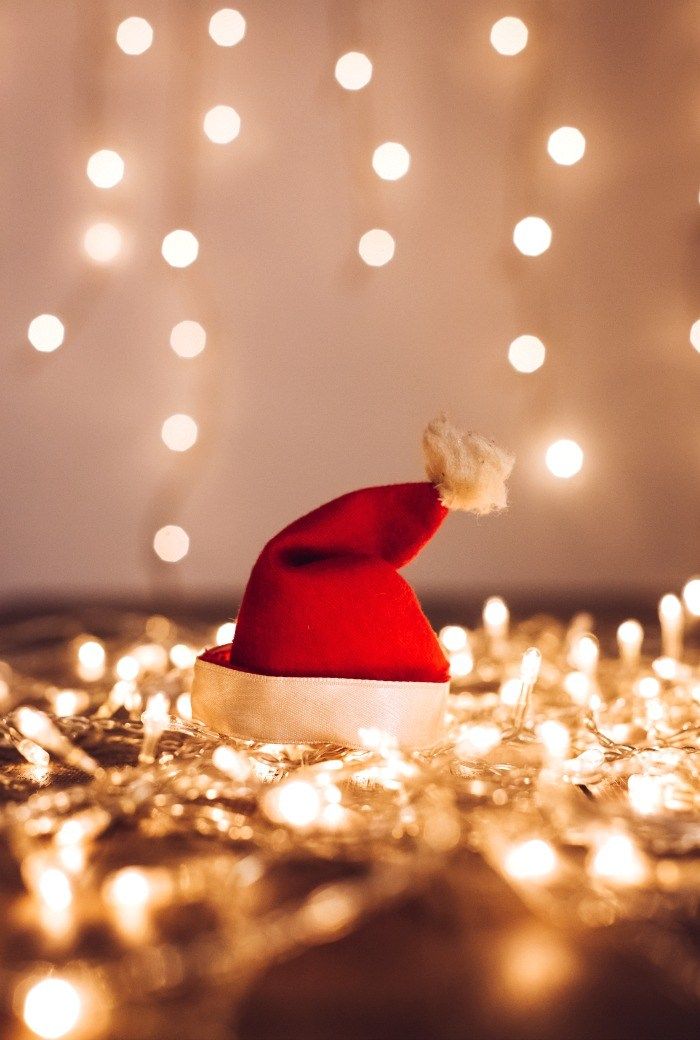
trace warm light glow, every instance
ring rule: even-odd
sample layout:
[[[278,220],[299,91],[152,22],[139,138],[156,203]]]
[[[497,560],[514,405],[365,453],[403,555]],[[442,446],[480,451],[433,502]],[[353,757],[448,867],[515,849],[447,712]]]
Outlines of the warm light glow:
[[[574,702],[580,705],[587,704],[591,693],[591,681],[582,671],[572,671],[565,676],[563,683],[564,688]]]
[[[695,577],[687,582],[682,591],[682,595],[685,606],[688,613],[695,617],[700,617],[700,578]]]
[[[44,1040],[59,1040],[71,1032],[79,1021],[82,1009],[82,1003],[80,995],[76,988],[66,980],[52,975],[36,983],[27,993],[23,1005],[23,1019],[28,1028]]]
[[[371,61],[366,55],[360,52],[348,52],[339,58],[335,67],[335,78],[340,85],[347,90],[355,91],[363,88],[370,82],[373,70]]]
[[[536,683],[539,673],[541,665],[541,653],[537,648],[531,647],[523,654],[520,671],[521,680],[525,683],[532,685]]]
[[[682,605],[680,600],[676,595],[669,593],[662,597],[659,604],[659,616],[662,621],[677,622],[681,620],[682,616]]]
[[[184,452],[188,450],[196,443],[198,434],[198,426],[193,418],[185,414],[174,414],[164,421],[161,432],[163,443],[171,450],[177,452]]]
[[[117,660],[115,667],[115,672],[118,678],[125,681],[132,681],[139,675],[140,669],[139,661],[133,655],[125,655]]]
[[[449,625],[442,628],[439,633],[439,639],[444,649],[449,653],[454,653],[462,650],[468,646],[468,632],[461,626],[453,625]]]
[[[372,160],[372,166],[379,177],[385,180],[393,181],[402,178],[408,171],[410,164],[410,153],[402,144],[395,142],[386,142],[375,149]]]
[[[124,161],[116,151],[104,149],[93,153],[88,160],[86,169],[89,180],[97,187],[103,189],[108,189],[117,185],[123,178],[125,167]]]
[[[61,346],[64,340],[65,331],[63,323],[53,314],[41,314],[31,321],[28,328],[28,340],[37,351],[48,353],[53,352]]]
[[[457,756],[463,758],[480,757],[485,755],[499,744],[502,738],[502,731],[498,726],[492,723],[483,723],[463,727],[455,749]]]
[[[529,374],[539,369],[544,363],[546,352],[544,344],[534,335],[525,334],[517,337],[510,345],[508,352],[508,359],[513,368],[520,373]]]
[[[451,678],[463,678],[467,676],[472,672],[474,664],[472,653],[469,649],[449,655],[449,671]]]
[[[513,232],[513,241],[517,249],[525,256],[536,257],[542,254],[550,247],[552,239],[552,232],[548,223],[542,218],[538,216],[528,216],[519,221],[516,225]]]
[[[663,787],[661,777],[642,774],[632,774],[628,779],[628,800],[633,810],[641,815],[651,815],[660,811],[663,806]]]
[[[502,683],[499,690],[499,697],[502,704],[508,707],[514,707],[519,701],[522,688],[522,683],[520,678],[516,677],[511,677]]]
[[[693,323],[691,327],[689,336],[690,342],[696,351],[700,352],[700,318]]]
[[[189,551],[189,537],[183,529],[176,525],[166,525],[157,531],[153,540],[153,546],[156,553],[163,562],[176,563],[183,559]]]
[[[46,907],[58,913],[67,910],[73,900],[73,895],[70,882],[66,874],[60,869],[53,867],[48,867],[40,871],[36,880],[36,892]]]
[[[176,667],[183,670],[188,669],[193,667],[197,656],[197,651],[192,647],[185,644],[176,644],[171,647],[169,654],[170,662]]]
[[[91,681],[101,678],[105,671],[106,653],[103,643],[90,639],[84,641],[78,646],[77,655],[78,662],[77,669],[81,678]]]
[[[593,875],[620,885],[636,885],[642,883],[646,876],[646,869],[644,861],[637,847],[629,837],[623,834],[612,834],[604,839],[598,846],[590,861],[590,870]]]
[[[189,692],[182,692],[177,698],[175,704],[177,714],[182,718],[186,720],[192,720],[192,709],[191,696]]]
[[[244,17],[239,11],[225,7],[213,14],[209,22],[209,35],[216,44],[223,47],[232,47],[243,40],[246,30],[246,22]]]
[[[151,25],[142,17],[134,16],[126,19],[119,24],[116,34],[116,40],[118,45],[124,53],[133,56],[140,55],[151,47],[154,34]]]
[[[192,320],[183,320],[173,327],[170,337],[170,346],[179,357],[188,359],[196,357],[204,350],[206,343],[206,332],[202,325]]]
[[[379,267],[385,265],[393,258],[395,250],[395,240],[388,231],[376,228],[364,233],[360,240],[358,250],[361,258],[368,266]]]
[[[178,268],[184,268],[192,264],[197,258],[199,250],[199,242],[192,232],[182,229],[176,229],[167,234],[163,240],[161,250],[163,257],[169,265]]]
[[[513,56],[519,53],[525,48],[528,38],[528,29],[524,22],[516,17],[502,17],[491,27],[490,38],[491,44],[498,53],[504,56]]]
[[[679,660],[682,655],[683,631],[683,605],[678,596],[670,593],[663,596],[659,603],[659,616],[661,628],[662,644],[662,652],[664,656]]]
[[[147,905],[151,897],[151,887],[147,876],[144,871],[134,867],[129,867],[118,871],[110,878],[105,887],[105,894],[108,901],[115,907],[127,909]]]
[[[658,697],[661,691],[661,685],[658,679],[653,676],[643,676],[637,683],[635,689],[639,696],[646,700],[650,700]]]
[[[60,717],[69,717],[78,714],[88,706],[89,698],[83,691],[70,689],[63,689],[57,691],[52,698],[52,706],[54,714]]]
[[[571,740],[568,728],[564,724],[553,719],[547,719],[537,726],[536,732],[548,756],[555,759],[563,759],[568,754]]]
[[[625,663],[635,666],[638,662],[644,636],[643,626],[636,619],[629,619],[620,624],[617,630],[617,639],[620,656]]]
[[[575,441],[568,439],[561,439],[554,442],[548,447],[545,457],[546,465],[552,475],[560,479],[568,479],[578,474],[583,466],[584,456],[582,449]]]
[[[215,638],[216,645],[224,645],[229,643],[233,640],[236,628],[236,621],[228,621],[221,624],[216,631]]]
[[[109,222],[97,222],[89,227],[85,233],[83,240],[84,249],[87,255],[97,263],[106,264],[111,262],[119,255],[122,245],[122,235],[118,228]]]
[[[283,783],[274,789],[266,796],[265,805],[268,815],[275,821],[302,828],[307,827],[316,821],[322,808],[322,801],[318,790],[314,785],[302,780],[291,780]]]
[[[555,871],[557,864],[557,859],[555,851],[549,843],[541,839],[532,839],[517,845],[510,849],[505,858],[504,869],[514,880],[537,881],[550,877]]]
[[[239,115],[231,106],[223,105],[217,105],[208,111],[204,117],[203,126],[205,134],[213,143],[222,144],[230,143],[239,135],[241,127],[241,120]]]
[[[482,612],[482,617],[484,625],[489,635],[504,636],[507,634],[510,617],[509,610],[504,600],[500,597],[495,596],[486,599]]]
[[[221,772],[239,782],[244,782],[250,777],[251,769],[248,760],[244,754],[227,745],[220,745],[215,750],[212,756],[212,763]]]
[[[570,654],[570,661],[578,671],[591,679],[596,673],[600,653],[598,641],[592,634],[588,633],[578,638],[571,647]]]
[[[554,131],[548,139],[547,150],[550,156],[557,164],[567,166],[575,164],[583,157],[586,146],[585,136],[576,128],[568,126],[563,126]]]

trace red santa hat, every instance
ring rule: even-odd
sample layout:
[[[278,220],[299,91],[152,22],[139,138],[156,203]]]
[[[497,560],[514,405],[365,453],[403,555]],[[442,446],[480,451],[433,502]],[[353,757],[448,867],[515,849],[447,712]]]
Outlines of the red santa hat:
[[[257,741],[281,743],[335,742],[352,747],[362,743],[360,729],[377,728],[391,735],[403,747],[427,747],[440,738],[449,683],[448,663],[410,585],[398,572],[431,538],[451,508],[484,514],[506,506],[505,482],[513,466],[513,458],[480,435],[462,433],[443,417],[426,427],[423,441],[428,481],[367,488],[345,494],[295,521],[267,542],[252,570],[240,609],[233,643],[206,651],[196,662],[192,699],[193,715],[220,733]]]

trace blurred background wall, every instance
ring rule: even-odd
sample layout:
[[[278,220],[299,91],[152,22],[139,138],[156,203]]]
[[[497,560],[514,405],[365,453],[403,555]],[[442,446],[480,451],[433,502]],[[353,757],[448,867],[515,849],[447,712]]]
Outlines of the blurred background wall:
[[[353,2],[240,0],[247,33],[236,47],[217,47],[206,30],[216,2],[4,0],[0,14],[3,157],[0,173],[2,220],[2,490],[1,585],[4,599],[161,595],[237,597],[261,543],[298,514],[357,485],[421,478],[421,425],[441,408],[517,453],[508,513],[481,522],[454,516],[409,572],[418,590],[430,596],[496,592],[667,591],[699,569],[700,357],[688,338],[700,310],[697,288],[700,9],[689,0],[507,0],[360,0]],[[538,258],[523,257],[512,245],[513,226],[528,213],[543,216],[552,228],[552,247]],[[83,234],[99,219],[114,223],[123,235],[121,254],[103,268],[84,255]],[[95,188],[84,174],[88,156],[100,148],[115,148],[125,160],[125,178],[111,191]],[[548,135],[561,124],[579,127],[586,137],[586,156],[572,167],[557,166],[546,153]],[[545,448],[557,438],[574,438],[585,452],[582,470],[568,481],[555,478],[545,466]],[[202,115],[215,104],[232,105],[242,118],[241,134],[227,146],[211,143],[202,132]],[[488,40],[492,24],[505,15],[520,16],[530,30],[527,47],[515,57],[500,56]],[[410,171],[397,182],[382,181],[372,170],[372,151],[385,140],[402,142],[411,153]],[[537,334],[547,347],[545,364],[533,374],[518,374],[508,362],[508,344],[521,333]],[[199,238],[199,258],[185,270],[172,269],[160,255],[164,234],[185,227]],[[373,77],[363,90],[344,91],[333,77],[336,60],[349,49],[369,55]],[[394,259],[380,269],[364,265],[356,250],[361,234],[373,227],[387,229],[397,241]],[[161,424],[172,413],[188,413],[198,422],[199,440],[189,452],[173,453],[161,442]],[[115,44],[116,26],[132,14],[150,20],[154,44],[140,56],[125,55]],[[28,322],[47,311],[65,323],[65,343],[53,353],[38,353],[27,341]],[[182,359],[168,346],[171,327],[186,318],[205,326],[208,346],[197,358]],[[190,537],[189,553],[177,564],[162,563],[153,551],[154,532],[165,524],[181,525]]]

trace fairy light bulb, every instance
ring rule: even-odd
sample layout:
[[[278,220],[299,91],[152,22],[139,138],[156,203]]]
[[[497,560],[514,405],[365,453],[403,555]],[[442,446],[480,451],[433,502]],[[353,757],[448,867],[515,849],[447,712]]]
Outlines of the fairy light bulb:
[[[455,679],[464,678],[471,674],[473,670],[474,664],[473,656],[469,648],[449,655],[449,673],[451,678]]]
[[[568,126],[563,126],[552,132],[549,137],[547,145],[547,151],[555,163],[566,166],[574,165],[582,159],[586,149],[586,141],[582,132],[576,128]]]
[[[135,867],[127,867],[116,872],[105,885],[105,896],[112,905],[120,909],[128,909],[147,905],[151,897],[151,888],[146,873],[142,870]]]
[[[541,666],[541,653],[537,648],[531,647],[523,654],[520,671],[520,689],[513,716],[514,733],[519,733],[525,722],[532,693],[538,679]]]
[[[520,253],[529,257],[536,257],[541,255],[549,249],[552,241],[552,232],[548,223],[542,218],[538,216],[527,216],[517,223],[513,232],[513,242]]]
[[[635,691],[643,700],[651,700],[657,698],[661,692],[661,684],[655,676],[644,676],[638,680],[635,687]]]
[[[508,352],[508,360],[512,367],[517,371],[524,374],[530,374],[538,370],[544,364],[546,353],[545,347],[540,339],[533,335],[525,334],[517,337],[511,342]]]
[[[500,19],[492,26],[490,33],[490,41],[494,49],[503,56],[514,56],[521,52],[527,44],[528,38],[528,29],[523,21],[516,17],[508,16]]]
[[[221,646],[232,642],[236,628],[236,621],[228,621],[221,624],[217,629],[215,636],[216,645]]]
[[[190,359],[198,356],[206,347],[206,332],[201,324],[192,320],[183,320],[174,326],[170,335],[170,345],[175,354],[184,359]]]
[[[577,475],[582,469],[584,458],[584,454],[580,446],[574,441],[570,439],[561,439],[552,443],[547,449],[545,456],[545,463],[551,474],[559,479],[569,479]]]
[[[189,536],[183,528],[177,525],[166,525],[158,530],[154,536],[153,547],[156,554],[163,562],[176,563],[182,560],[188,554],[190,543]]]
[[[372,164],[374,171],[381,179],[391,181],[400,179],[408,172],[410,165],[410,154],[403,144],[396,142],[385,142],[377,147],[373,153]]]
[[[456,755],[461,758],[483,757],[500,743],[502,738],[502,731],[498,726],[492,723],[483,723],[464,727],[455,748]]]
[[[65,329],[63,324],[57,316],[48,313],[39,315],[30,322],[27,333],[29,342],[39,353],[50,353],[58,349],[64,343]]]
[[[366,55],[360,52],[348,52],[337,60],[335,68],[335,77],[340,86],[349,91],[356,91],[362,89],[370,82],[373,70],[372,63]]]
[[[188,230],[182,229],[175,229],[164,237],[161,248],[162,256],[169,265],[176,268],[184,268],[190,266],[197,259],[199,251],[199,243],[194,234]]]
[[[493,596],[485,601],[482,612],[482,619],[488,642],[490,654],[497,659],[505,655],[510,619],[510,615],[507,605],[501,597]]]
[[[682,591],[682,596],[685,607],[688,613],[694,617],[700,617],[700,578],[696,577],[689,580],[685,585]]]
[[[217,105],[208,111],[205,115],[203,122],[204,134],[215,144],[227,144],[231,142],[239,135],[241,127],[241,119],[235,109],[227,105]]]
[[[35,884],[36,894],[47,908],[58,913],[66,911],[73,901],[73,894],[71,884],[65,872],[56,867],[46,867],[38,873]]]
[[[599,842],[589,861],[589,871],[593,876],[618,885],[638,885],[644,882],[647,872],[644,861],[635,843],[626,834],[611,834]]]
[[[126,54],[132,56],[137,56],[146,52],[152,45],[154,34],[152,27],[146,19],[136,16],[132,16],[121,22],[116,30],[116,41],[121,50]]]
[[[395,240],[389,232],[383,229],[373,228],[362,235],[359,242],[358,251],[361,258],[368,266],[377,267],[383,266],[392,260],[395,252]]]
[[[281,784],[267,795],[264,802],[265,810],[272,820],[298,828],[306,828],[313,824],[318,818],[322,808],[322,799],[316,786],[306,781],[300,780],[290,780]]]
[[[542,839],[532,839],[513,846],[506,855],[503,866],[507,874],[515,880],[536,882],[548,879],[555,873],[557,866],[557,857],[555,851],[551,845]]]
[[[151,764],[155,761],[157,746],[160,738],[169,725],[170,719],[169,710],[170,706],[168,697],[162,692],[158,692],[151,695],[147,700],[145,709],[141,715],[141,720],[143,724],[143,739],[139,759],[140,764]]]
[[[106,664],[106,653],[104,645],[100,641],[93,639],[86,639],[79,644],[77,650],[77,670],[80,677],[87,681],[96,681],[104,675]]]
[[[54,714],[59,717],[70,717],[80,714],[89,705],[89,697],[84,691],[68,689],[57,690],[51,699]]]
[[[632,774],[628,779],[628,800],[633,810],[640,815],[650,815],[660,812],[663,807],[663,788],[660,776],[641,774]]]
[[[670,593],[663,596],[660,601],[658,611],[661,628],[662,655],[679,661],[682,656],[683,634],[683,606],[680,599],[675,595]]]
[[[449,653],[455,653],[465,649],[468,645],[468,632],[461,626],[453,625],[449,625],[442,628],[439,633],[439,640],[445,650]]]
[[[193,668],[197,657],[197,651],[192,647],[185,644],[174,644],[169,651],[169,659],[173,666],[182,670]]]
[[[196,422],[190,415],[177,413],[171,416],[165,420],[162,426],[161,435],[164,445],[174,452],[184,452],[193,447],[197,440],[198,434],[198,427]]]
[[[640,655],[644,636],[643,626],[636,619],[630,619],[621,623],[617,630],[617,640],[620,659],[628,669],[633,670],[639,666]]]
[[[97,222],[89,227],[84,234],[83,243],[84,250],[88,257],[97,263],[108,264],[115,260],[122,250],[122,234],[116,226],[108,222]]]
[[[594,679],[596,675],[600,653],[598,641],[594,635],[587,633],[578,638],[572,646],[569,657],[575,668],[589,679]]]
[[[232,779],[242,783],[249,779],[251,772],[250,764],[246,756],[241,752],[227,745],[219,745],[212,754],[212,762],[216,769]]]
[[[569,729],[562,723],[553,719],[548,719],[537,725],[536,734],[543,746],[548,757],[557,760],[566,758],[570,748],[571,739]]]
[[[141,670],[139,662],[133,655],[124,655],[117,660],[115,667],[115,673],[120,680],[131,682],[137,678]]]
[[[80,994],[74,985],[65,979],[53,975],[37,982],[28,991],[24,999],[22,1013],[24,1022],[29,1029],[43,1040],[60,1040],[68,1035],[78,1025],[82,1011],[82,1000]]]
[[[109,189],[117,185],[123,179],[125,168],[124,161],[116,151],[108,149],[102,149],[92,154],[87,161],[86,171],[89,179],[96,187],[103,189]]]
[[[246,30],[246,21],[243,15],[237,10],[229,8],[224,8],[214,13],[210,18],[208,30],[210,37],[218,46],[225,47],[235,46],[243,40]]]
[[[700,352],[700,318],[692,324],[689,335],[690,342],[696,351]]]

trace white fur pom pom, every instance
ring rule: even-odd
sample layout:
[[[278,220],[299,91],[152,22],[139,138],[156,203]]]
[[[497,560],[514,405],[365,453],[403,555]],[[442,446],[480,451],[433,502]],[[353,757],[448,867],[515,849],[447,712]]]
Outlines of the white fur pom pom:
[[[506,483],[514,464],[514,457],[480,435],[461,431],[443,415],[428,424],[422,438],[428,478],[438,489],[442,503],[447,508],[474,512],[481,515],[505,507],[507,498]]]

